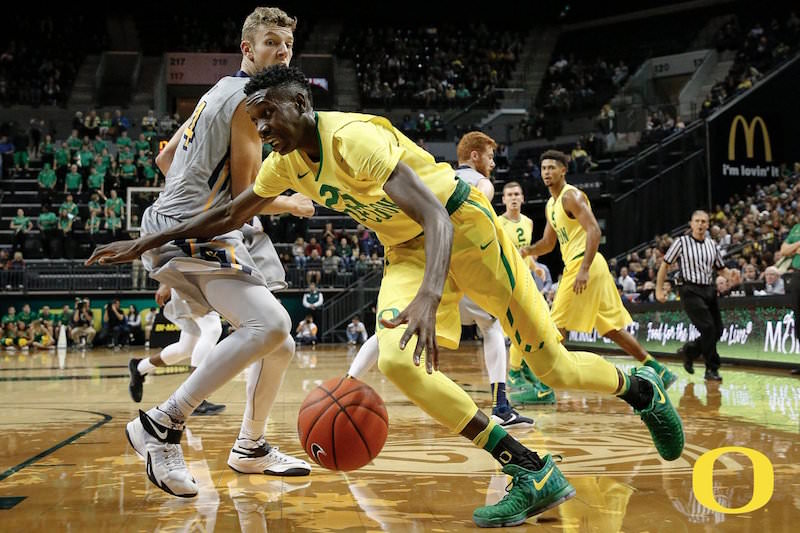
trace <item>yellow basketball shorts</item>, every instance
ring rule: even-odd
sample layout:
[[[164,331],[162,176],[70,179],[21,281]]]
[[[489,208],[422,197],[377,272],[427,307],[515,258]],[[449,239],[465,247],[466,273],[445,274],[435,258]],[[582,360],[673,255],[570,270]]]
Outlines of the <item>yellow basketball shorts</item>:
[[[602,335],[625,327],[632,322],[631,316],[623,305],[607,263],[601,254],[597,252],[589,269],[589,279],[583,293],[577,294],[572,290],[581,262],[580,258],[565,266],[554,300],[551,312],[553,320],[559,328],[581,332],[591,332],[594,328]]]
[[[477,189],[471,188],[468,198],[450,215],[454,230],[450,267],[437,314],[437,340],[443,348],[456,348],[459,343],[461,328],[458,303],[464,293],[483,309],[500,320],[505,332],[521,350],[525,359],[540,379],[549,385],[613,393],[618,384],[616,369],[600,357],[586,353],[569,353],[561,344],[561,336],[550,316],[548,306],[536,287],[527,265],[510,239],[499,225],[491,205]],[[412,357],[416,339],[411,340],[404,351],[399,349],[399,341],[406,326],[390,329],[380,326],[380,318],[392,318],[405,308],[415,296],[423,279],[425,263],[424,235],[400,245],[386,247],[385,268],[379,296],[376,328],[380,348],[379,369],[415,403],[454,432],[460,432],[476,413],[477,407],[466,392],[440,372],[426,374],[424,362],[417,367],[413,366]]]

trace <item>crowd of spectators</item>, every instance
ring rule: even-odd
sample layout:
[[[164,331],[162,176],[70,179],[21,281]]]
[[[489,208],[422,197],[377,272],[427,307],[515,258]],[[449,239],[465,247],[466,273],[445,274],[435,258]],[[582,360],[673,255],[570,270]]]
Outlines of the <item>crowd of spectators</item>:
[[[800,17],[792,10],[785,19],[771,18],[769,23],[756,22],[746,30],[742,28],[736,19],[726,23],[716,36],[717,49],[721,52],[727,50],[735,51],[736,55],[734,63],[725,79],[715,84],[702,104],[700,117],[705,118],[717,107],[734,97],[747,91],[770,70],[786,60],[797,48],[800,43]]]
[[[539,94],[537,105],[546,115],[582,111],[599,107],[620,89],[629,76],[629,67],[623,60],[607,61],[601,57],[588,61],[570,54],[568,58],[561,54],[549,67]]]
[[[0,106],[21,105],[39,106],[65,105],[81,62],[87,53],[101,51],[106,41],[105,26],[91,15],[54,16],[41,13],[34,17],[15,17],[6,24],[0,36]]]
[[[287,270],[292,267],[305,271],[305,280],[308,285],[332,287],[341,283],[344,277],[350,279],[360,277],[370,271],[383,268],[383,248],[373,232],[360,225],[353,231],[335,229],[330,221],[321,234],[319,242],[315,234],[309,237],[297,236],[290,249],[280,254],[282,262]]]
[[[2,318],[2,330],[0,330],[0,349],[11,351],[37,349],[50,350],[55,348],[63,327],[68,346],[82,349],[90,348],[96,340],[114,348],[124,345],[141,344],[148,342],[157,311],[154,307],[141,315],[134,304],[123,308],[116,298],[107,303],[102,311],[97,310],[101,318],[99,332],[96,326],[95,314],[89,298],[75,298],[73,306],[66,304],[59,310],[51,310],[47,304],[34,311],[29,303],[24,303],[19,311],[13,306],[9,306]]]
[[[524,37],[522,32],[491,29],[484,24],[460,25],[443,24],[439,26],[394,28],[390,27],[377,27],[360,28],[356,31],[343,31],[337,47],[337,55],[354,60],[363,105],[416,106],[447,108],[466,105],[480,98],[486,98],[487,105],[495,105],[494,89],[506,86],[521,50]]]
[[[718,292],[721,297],[782,294],[786,291],[781,276],[792,270],[800,270],[800,246],[787,237],[793,232],[800,238],[800,164],[796,163],[793,168],[785,168],[781,179],[769,185],[757,185],[750,194],[733,196],[727,204],[715,206],[710,215],[709,237],[714,240],[722,253],[727,271],[717,279]],[[621,259],[613,258],[609,261],[609,267],[617,280],[622,297],[631,302],[654,301],[656,275],[664,254],[674,240],[668,235],[660,235],[639,252],[633,252]],[[671,280],[667,289],[668,299],[677,299]]]

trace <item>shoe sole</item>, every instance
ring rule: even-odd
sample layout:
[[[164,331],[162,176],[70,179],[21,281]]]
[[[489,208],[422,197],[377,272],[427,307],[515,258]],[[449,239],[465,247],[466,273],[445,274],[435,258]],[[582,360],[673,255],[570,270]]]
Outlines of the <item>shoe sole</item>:
[[[274,472],[267,470],[255,472],[245,472],[238,469],[233,466],[229,463],[227,464],[231,469],[240,474],[247,475],[262,475],[260,474],[281,477],[300,477],[310,475],[310,470],[299,468],[292,468],[284,472]]]
[[[506,429],[523,428],[531,428],[535,426],[535,420],[531,422],[517,422],[512,424],[506,425],[503,424],[503,419],[495,415],[492,415],[492,420],[497,424]]]
[[[145,459],[145,457],[137,448],[132,439],[129,429],[130,424],[132,424],[136,421],[131,421],[126,425],[125,434],[128,441],[130,445],[134,450],[137,455],[142,459]]]
[[[478,527],[485,528],[490,528],[511,527],[518,526],[526,522],[528,518],[541,514],[562,504],[576,495],[576,491],[573,487],[569,486],[566,493],[551,503],[544,507],[528,513],[522,518],[498,523],[488,522],[481,522],[473,517],[473,521]]]
[[[194,411],[191,416],[207,416],[217,414],[225,410],[226,406],[223,406],[216,408],[205,409],[201,411]]]

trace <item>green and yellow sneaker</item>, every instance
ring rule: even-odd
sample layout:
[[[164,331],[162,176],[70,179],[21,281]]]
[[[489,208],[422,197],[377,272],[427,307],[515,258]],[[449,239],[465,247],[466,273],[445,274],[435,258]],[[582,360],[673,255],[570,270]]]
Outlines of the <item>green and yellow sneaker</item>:
[[[513,477],[505,497],[495,505],[480,507],[473,512],[473,522],[480,527],[499,527],[516,526],[524,523],[530,517],[544,512],[575,496],[576,492],[556,466],[551,456],[547,454],[543,459],[545,463],[542,469],[538,471],[531,471],[517,465],[510,464],[503,466],[503,472]]]
[[[664,384],[665,389],[669,389],[671,385],[677,381],[677,376],[667,368],[664,364],[659,362],[655,360],[650,360],[645,362],[643,366],[648,366],[654,370],[658,375],[661,379]]]
[[[514,404],[525,405],[551,405],[556,403],[556,396],[554,390],[540,382],[532,388],[515,393],[510,394],[510,398]]]
[[[653,397],[648,407],[640,411],[635,410],[649,430],[655,446],[662,458],[669,461],[679,458],[684,447],[685,439],[681,420],[676,410],[673,406],[666,392],[666,387],[656,372],[648,366],[631,369],[631,376],[635,375],[649,382],[653,389]]]
[[[509,370],[508,374],[508,378],[506,382],[506,387],[509,392],[514,391],[521,391],[528,390],[534,386],[533,384],[526,380],[521,368],[520,370]]]

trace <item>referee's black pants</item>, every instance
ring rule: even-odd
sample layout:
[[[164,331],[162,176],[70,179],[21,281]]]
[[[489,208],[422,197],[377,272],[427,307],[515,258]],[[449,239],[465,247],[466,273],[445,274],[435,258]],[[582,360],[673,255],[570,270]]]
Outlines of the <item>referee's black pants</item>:
[[[720,358],[715,345],[722,334],[723,328],[720,310],[716,293],[716,287],[712,285],[699,285],[687,283],[681,287],[680,294],[686,313],[700,334],[699,338],[686,343],[684,347],[687,356],[693,360],[701,353],[705,360],[706,370],[715,372],[720,366]]]

